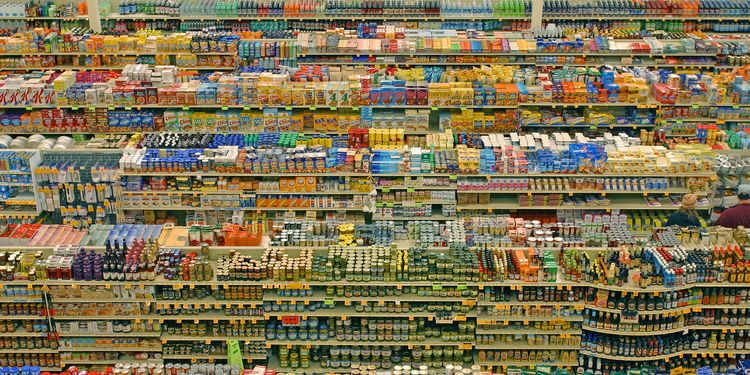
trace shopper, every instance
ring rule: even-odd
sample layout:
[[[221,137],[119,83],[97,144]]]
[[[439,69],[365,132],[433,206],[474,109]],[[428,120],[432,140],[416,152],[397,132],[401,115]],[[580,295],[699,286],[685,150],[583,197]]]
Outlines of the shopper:
[[[700,227],[701,224],[699,216],[695,209],[695,206],[697,202],[697,196],[694,194],[685,194],[682,198],[682,205],[680,209],[669,216],[666,226],[676,225],[682,227]]]
[[[739,225],[750,229],[750,185],[744,185],[738,186],[738,195],[739,203],[735,206],[724,210],[716,222],[716,225],[731,228],[737,228]]]

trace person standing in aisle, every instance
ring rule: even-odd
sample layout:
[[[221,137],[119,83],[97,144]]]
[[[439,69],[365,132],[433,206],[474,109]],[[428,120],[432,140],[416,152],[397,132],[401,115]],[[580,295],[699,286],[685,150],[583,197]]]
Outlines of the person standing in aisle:
[[[697,196],[694,194],[685,194],[682,198],[682,204],[680,209],[669,216],[666,226],[676,225],[680,227],[701,227],[701,223],[700,218],[695,208],[697,201]]]
[[[731,228],[737,228],[739,225],[747,228],[750,227],[750,185],[744,184],[738,187],[738,197],[739,201],[737,205],[723,211],[716,222],[716,225]]]

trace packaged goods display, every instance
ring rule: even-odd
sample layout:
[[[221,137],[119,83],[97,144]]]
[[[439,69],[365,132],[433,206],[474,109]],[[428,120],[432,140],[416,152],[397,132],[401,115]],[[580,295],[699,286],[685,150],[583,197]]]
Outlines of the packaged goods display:
[[[750,2],[728,1],[384,0],[118,0],[91,1],[45,0],[0,5],[0,375],[253,375],[338,373],[367,375],[738,375],[750,373],[750,254],[750,221],[745,221],[750,141]]]
[[[278,357],[280,368],[305,369],[318,365],[324,368],[347,368],[351,362],[366,363],[385,370],[400,366],[424,366],[435,369],[451,364],[488,366],[505,361],[523,364],[587,366],[585,362],[630,355],[645,362],[706,350],[714,354],[745,349],[745,331],[723,332],[721,327],[744,326],[745,309],[740,307],[747,298],[743,245],[747,243],[747,232],[717,233],[689,252],[681,247],[666,248],[645,244],[610,248],[549,250],[455,247],[431,250],[424,247],[330,247],[324,250],[301,250],[298,255],[276,247],[242,255],[234,250],[213,260],[213,246],[201,256],[187,250],[156,250],[156,242],[168,245],[180,227],[111,227],[106,249],[57,246],[51,255],[20,251],[4,255],[4,298],[46,298],[44,303],[14,303],[4,315],[39,315],[38,321],[55,320],[54,330],[61,342],[6,340],[8,345],[53,350],[64,364],[92,361],[116,361],[124,356],[95,350],[103,345],[134,356],[136,360],[155,360],[160,352],[164,359],[198,356],[226,356],[225,340],[239,339],[244,358]],[[551,346],[547,349],[496,349],[510,345],[522,348],[535,343]],[[361,341],[374,342],[381,354],[365,353]],[[104,265],[102,274],[89,273],[87,262]],[[51,328],[26,326],[25,331],[45,333]],[[79,280],[77,284],[54,284],[57,278]],[[222,280],[241,280],[248,285],[222,285]],[[132,268],[127,259],[145,263],[144,268]],[[126,242],[119,242],[123,232],[135,235]],[[122,334],[136,335],[126,340],[114,338]],[[26,283],[47,288],[27,290]],[[314,342],[316,347],[308,348],[299,342]],[[465,345],[478,348],[475,357]],[[36,232],[53,234],[44,226]],[[142,251],[142,238],[151,240]],[[158,264],[151,276],[150,263]]]

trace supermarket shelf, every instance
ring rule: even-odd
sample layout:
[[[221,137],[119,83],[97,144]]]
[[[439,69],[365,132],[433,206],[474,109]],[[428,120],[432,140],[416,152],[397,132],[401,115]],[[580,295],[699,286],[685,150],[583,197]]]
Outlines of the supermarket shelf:
[[[413,14],[395,15],[352,15],[348,16],[334,15],[326,15],[322,14],[310,16],[301,15],[295,16],[252,16],[238,15],[234,16],[210,14],[195,16],[181,16],[138,14],[130,14],[124,15],[116,13],[112,13],[101,18],[104,20],[114,20],[118,19],[133,20],[177,20],[181,21],[194,20],[202,21],[206,20],[249,21],[270,21],[289,20],[298,21],[302,20],[307,21],[323,21],[344,20],[355,21],[378,20],[409,21],[407,20],[420,21],[427,21],[474,20],[529,20],[530,16],[510,16],[478,15],[474,14],[463,16],[418,16]]]
[[[0,17],[0,20],[19,20],[34,21],[39,20],[62,21],[88,21],[88,15],[79,15],[75,16],[65,16],[61,17],[49,16],[38,16],[40,17],[32,16],[4,16]]]
[[[202,172],[176,172],[183,176],[223,177],[239,177],[243,176],[256,177],[274,177],[307,176],[354,177],[448,177],[453,176],[465,178],[477,178],[508,177],[512,178],[525,177],[564,177],[568,178],[603,177],[621,177],[628,174],[636,173],[641,177],[664,177],[665,173],[673,177],[715,177],[716,173],[707,171],[703,172],[679,172],[675,171],[651,172],[636,172],[624,171],[619,173],[611,171],[600,173],[545,173],[541,172],[513,173],[487,173],[465,174],[431,173],[405,173],[401,172],[383,173],[365,173],[334,171],[330,172],[314,172],[262,173],[253,172],[247,173],[240,172],[234,173]],[[174,176],[175,172],[137,172],[128,171],[118,173],[119,177],[138,176],[146,177],[153,176]],[[435,190],[447,190],[451,188],[442,186],[433,188]]]
[[[601,329],[583,325],[582,328],[583,330],[605,334],[625,336],[652,336],[665,335],[669,334],[682,332],[689,329],[691,326],[684,326],[666,330],[652,331],[635,331],[615,330],[611,330]]]
[[[15,332],[6,332],[0,333],[0,335],[7,337],[39,337],[44,338],[48,337],[49,333],[33,332],[21,332],[17,331]]]
[[[475,363],[484,366],[500,366],[504,367],[509,366],[534,368],[538,366],[544,366],[569,367],[577,367],[578,363],[574,361],[572,362],[563,362],[561,361],[545,362],[540,363],[538,362],[518,361],[508,360],[502,361],[475,361]],[[535,347],[535,349],[540,349],[543,347]]]
[[[580,354],[599,358],[623,361],[662,361],[668,359],[668,358],[690,356],[694,358],[701,357],[709,357],[724,356],[731,357],[738,355],[750,354],[750,351],[746,350],[725,350],[703,349],[701,350],[692,350],[654,356],[641,357],[626,355],[628,356],[610,355],[590,351],[582,350],[581,349]]]
[[[489,203],[485,204],[462,205],[458,210],[460,211],[467,210],[610,210],[614,209],[625,210],[678,210],[680,206],[665,204],[658,206],[651,206],[642,198],[624,198],[610,199],[611,204],[605,205],[582,205],[536,206],[523,206],[519,205],[517,198],[507,196],[495,198]],[[708,209],[709,207],[698,206],[696,209]]]
[[[47,319],[47,317],[46,316],[26,315],[0,315],[0,320],[36,320]]]
[[[492,301],[478,301],[477,304],[479,306],[492,306],[492,307],[501,305],[512,306],[531,306],[535,307],[548,306],[555,306],[568,307],[570,306],[584,308],[584,301],[569,302],[565,301],[558,302],[554,301],[500,301],[496,302]]]
[[[264,316],[250,315],[225,315],[224,313],[214,312],[204,312],[204,313],[193,315],[161,315],[156,317],[155,320],[162,321],[177,321],[178,323],[182,321],[189,321],[193,322],[209,320],[222,321],[254,321],[263,320]],[[260,303],[255,308],[261,308]],[[246,304],[252,308],[252,304]]]
[[[228,340],[249,341],[265,341],[265,337],[239,336],[188,336],[176,335],[162,334],[161,337],[162,342],[167,341],[203,341],[207,342],[214,341],[224,341]]]
[[[714,151],[719,154],[729,155],[733,155],[746,156],[744,157],[750,156],[750,149],[716,149],[712,151]]]
[[[267,340],[267,343],[273,346],[296,345],[311,345],[328,346],[355,345],[368,346],[372,345],[385,346],[460,346],[468,343],[456,341],[443,341],[439,339],[429,338],[428,339],[415,341],[361,341],[341,341],[333,339],[324,341],[318,340]]]
[[[11,354],[15,353],[24,354],[53,354],[58,353],[57,349],[40,348],[36,349],[23,349],[17,348],[15,349],[0,349],[0,353],[7,354]]]
[[[677,291],[700,287],[709,287],[713,286],[718,287],[732,287],[732,286],[745,288],[750,286],[748,283],[735,284],[724,282],[726,283],[696,283],[677,286],[658,286],[652,285],[645,288],[629,285],[617,286],[619,285],[592,284],[592,286],[600,289],[613,291],[626,292],[635,294],[642,293],[658,293],[672,291]]]
[[[0,175],[30,175],[31,173],[31,171],[27,171],[9,170],[0,170]],[[11,149],[7,149],[9,150],[3,150],[6,151],[14,151]]]
[[[126,333],[122,332],[102,333],[97,332],[95,333],[69,333],[59,332],[59,337],[139,337],[137,338],[146,337],[160,337],[162,333],[158,332],[130,332]]]
[[[669,122],[705,122],[714,123],[718,121],[729,122],[737,122],[750,121],[750,120],[736,119],[725,119],[713,118],[696,117],[692,118],[659,118],[658,121]]]
[[[483,314],[477,316],[477,319],[481,321],[492,321],[499,322],[506,321],[511,322],[515,321],[538,322],[562,321],[567,322],[583,322],[583,316],[555,316],[551,317],[537,316],[533,317],[525,316],[517,316],[489,315]]]
[[[423,296],[405,294],[396,296],[345,297],[341,296],[304,296],[300,297],[280,296],[268,296],[264,295],[264,301],[270,301],[274,302],[279,301],[292,301],[305,303],[314,302],[323,302],[327,301],[338,302],[344,302],[349,301],[353,304],[369,303],[373,303],[381,301],[386,302],[460,302],[477,298],[475,297],[450,297],[428,296]]]
[[[227,360],[227,354],[193,354],[189,355],[171,354],[163,354],[162,356],[165,360],[169,359],[174,360],[214,360]],[[264,355],[256,355],[258,354],[251,355],[243,354],[243,359],[248,360],[265,360],[267,357]]]
[[[103,315],[81,316],[57,316],[51,317],[56,320],[125,320],[148,319],[153,319],[160,317],[156,315]]]
[[[394,202],[392,201],[378,201],[377,203],[384,205],[388,204],[401,206],[406,207],[414,207],[418,203],[424,205],[456,205],[458,201],[452,200],[454,201],[432,200],[417,201],[411,200],[405,200],[403,201]]]
[[[44,302],[40,299],[34,299],[14,298],[0,298],[0,303],[41,303]],[[20,248],[24,246],[22,246],[17,247]]]
[[[620,190],[462,190],[459,188],[456,192],[466,194],[478,194],[482,193],[501,194],[565,194],[569,195],[578,194],[599,194],[603,193],[608,194],[641,194],[645,195],[652,194],[662,194],[666,195],[671,194],[679,194],[694,193],[698,195],[705,195],[710,193],[707,191],[703,191],[693,192],[689,189],[685,188],[676,188],[661,190],[628,191]]]
[[[34,51],[20,51],[18,52],[4,52],[0,53],[0,57],[7,56],[144,56],[158,55],[181,56],[206,55],[215,55],[219,56],[228,55],[236,55],[237,51],[225,52],[208,52],[168,51],[90,51],[68,52],[56,52]],[[58,69],[56,66],[54,69]]]
[[[108,347],[97,346],[93,347],[60,347],[59,350],[61,352],[161,352],[163,348],[159,347]]]
[[[219,210],[228,211],[363,211],[364,207],[282,207],[191,207],[169,206],[145,207],[121,206],[120,209],[125,210],[148,210],[171,211],[215,211]]]
[[[258,177],[278,177],[301,176],[320,176],[343,177],[368,177],[372,175],[368,173],[341,172],[300,172],[278,173],[262,173],[248,172],[229,173],[207,172],[203,173],[199,172],[176,172],[183,176],[188,176],[217,177],[224,176],[239,177],[243,176]],[[121,172],[117,175],[121,177],[134,176],[174,176],[175,172]]]
[[[441,191],[446,190],[456,190],[456,185],[451,185],[447,186],[376,186],[376,189],[383,190],[407,190],[411,189],[418,190],[437,190]],[[429,177],[428,175],[424,177]]]
[[[635,14],[629,15],[609,15],[605,14],[585,15],[574,15],[543,15],[542,20],[626,20],[630,21],[653,20],[669,21],[688,20],[697,20],[706,21],[710,20],[725,21],[733,21],[750,20],[750,17],[743,15],[720,15],[722,16],[710,15],[652,15]]]
[[[364,57],[387,56],[403,56],[407,57],[420,56],[452,56],[454,55],[461,56],[469,55],[476,56],[581,56],[602,57],[625,56],[670,57],[715,57],[716,53],[697,52],[693,53],[677,52],[639,52],[619,50],[586,51],[574,52],[549,52],[527,51],[493,51],[449,50],[414,51],[386,52],[378,50],[314,51],[304,49],[300,49],[299,56],[303,57],[310,56],[331,56]],[[509,63],[505,65],[513,65],[513,63]]]
[[[723,65],[718,65],[715,63],[703,63],[683,62],[671,63],[667,62],[661,63],[655,62],[629,63],[625,63],[621,61],[588,61],[584,63],[549,63],[533,61],[476,61],[454,62],[430,61],[366,61],[336,60],[334,61],[323,59],[311,60],[298,61],[296,65],[302,65],[357,66],[402,66],[406,67],[417,66],[471,66],[494,65],[514,66],[575,67],[596,67],[604,65],[635,67],[665,68],[684,69],[712,68],[719,69],[730,69],[737,68],[737,66]],[[440,56],[440,53],[435,53],[434,56]],[[376,56],[383,56],[379,52]]]
[[[60,71],[64,70],[79,71],[111,71],[124,69],[124,66],[67,66],[57,65],[55,66],[45,67],[37,66],[15,67],[0,67],[0,71],[44,71],[53,70]],[[235,67],[221,67],[197,66],[190,67],[186,66],[181,68],[187,71],[194,70],[198,70],[215,71],[219,70],[228,71],[232,71],[238,69]]]
[[[351,308],[340,306],[329,309],[324,308],[315,311],[275,312],[264,312],[264,316],[269,317],[298,316],[303,319],[310,317],[331,317],[342,316],[365,317],[395,317],[393,316],[409,317],[410,319],[423,317],[430,318],[436,318],[436,312],[430,312],[426,311],[418,312],[393,312],[357,311]],[[471,312],[465,313],[454,313],[465,318],[476,317],[475,313]],[[410,299],[408,302],[412,302]]]
[[[112,298],[58,298],[52,297],[51,300],[52,304],[67,303],[144,303],[161,302],[163,301],[153,298],[130,298],[126,299],[113,296]]]
[[[540,349],[540,345],[529,345],[525,343],[516,343],[512,344],[498,343],[494,343],[492,344],[479,344],[475,345],[475,349],[482,350],[515,350],[530,349],[535,350]],[[580,345],[564,345],[560,346],[548,345],[543,345],[544,350],[580,350]]]
[[[288,367],[282,367],[279,362],[279,359],[274,356],[269,359],[268,368],[277,372],[278,373],[291,373],[298,375],[337,374],[351,374],[352,372],[351,368],[333,368],[323,367],[317,363],[311,362],[309,367],[294,367],[296,368]]]
[[[106,360],[97,360],[75,359],[66,359],[62,360],[63,367],[68,364],[74,364],[103,365],[113,365],[118,363],[127,364],[135,364],[148,363],[161,364],[163,361],[160,359],[135,359],[131,357],[125,357],[127,358],[122,358]]]
[[[725,282],[693,283],[676,286],[662,286],[652,285],[644,288],[630,285],[623,286],[563,280],[552,282],[545,281],[533,282],[527,282],[514,280],[498,281],[469,281],[463,280],[441,281],[416,281],[393,280],[383,281],[355,281],[339,280],[335,281],[317,280],[283,281],[267,280],[189,281],[157,279],[159,280],[129,282],[107,281],[50,280],[22,281],[6,281],[2,285],[25,286],[29,285],[68,286],[104,285],[130,287],[157,286],[185,287],[203,285],[207,286],[216,285],[226,286],[233,285],[263,286],[268,289],[276,288],[281,289],[309,289],[310,287],[366,285],[375,286],[431,286],[435,285],[450,286],[460,285],[483,288],[487,286],[515,286],[590,287],[607,290],[634,293],[657,293],[703,287],[722,288],[750,288],[750,283],[731,283]],[[46,319],[42,316],[0,316],[0,319]],[[94,316],[79,317],[75,316],[61,317],[68,320],[83,318],[94,320],[108,319],[108,317]],[[146,319],[160,317],[157,315],[130,316],[131,319],[141,318]],[[225,247],[226,249],[262,249],[265,247]],[[555,305],[555,302],[533,301],[528,304],[548,304]],[[183,303],[180,301],[153,300],[157,303]],[[528,249],[527,246],[504,248],[508,250],[519,249]],[[175,247],[165,246],[168,248],[200,249],[198,247]],[[600,251],[606,248],[585,248],[582,250]],[[237,301],[219,301],[220,304],[233,303],[240,303]],[[249,305],[253,303],[260,304],[260,301],[245,303]],[[446,248],[431,248],[435,250],[446,250]],[[122,319],[122,317],[112,317],[109,319]],[[311,248],[306,245],[299,248]],[[213,247],[218,250],[224,247]],[[328,246],[321,246],[325,250]],[[58,315],[55,319],[62,319]],[[282,247],[288,249],[291,247]]]
[[[374,214],[372,220],[387,220],[398,221],[421,220],[447,221],[459,219],[457,217],[451,216],[437,215],[433,214],[432,216],[412,217],[405,217],[401,216],[397,217],[386,217],[375,215]]]
[[[39,216],[39,212],[35,210],[29,210],[27,209],[23,210],[19,210],[7,209],[0,212],[0,218],[6,218],[29,217],[31,218]]]
[[[370,192],[354,191],[332,191],[328,192],[324,191],[306,192],[272,191],[264,191],[248,189],[246,190],[230,190],[208,191],[195,190],[175,191],[124,191],[121,193],[131,196],[156,195],[239,195],[259,195],[263,194],[272,195],[368,195]]]
[[[726,326],[728,325],[690,325],[689,328],[691,330],[720,330],[724,332],[730,331],[733,332],[739,329],[741,330],[746,329],[750,329],[750,326],[746,325]]]
[[[623,171],[621,172],[609,171],[601,173],[553,173],[533,172],[531,171],[527,173],[491,173],[461,174],[457,177],[467,178],[474,177],[488,178],[486,177],[507,177],[516,178],[520,177],[524,178],[535,177],[562,177],[571,178],[621,177],[624,175],[636,174],[640,177],[663,177],[666,175],[673,177],[713,177],[717,174],[709,171],[695,172],[664,171],[662,172],[641,172]],[[373,173],[373,177],[382,176]]]
[[[559,334],[582,335],[582,330],[573,328],[571,329],[558,329],[548,330],[532,328],[520,329],[513,328],[493,329],[483,329],[478,326],[476,330],[476,334],[491,334],[512,335],[535,334],[550,334],[552,335]]]
[[[735,103],[683,103],[671,104],[654,102],[642,103],[622,103],[618,102],[612,103],[590,102],[572,103],[534,102],[522,102],[517,104],[499,105],[466,105],[446,106],[424,105],[364,105],[358,106],[346,105],[328,106],[330,105],[317,106],[309,105],[305,106],[295,105],[290,106],[282,105],[270,105],[258,103],[240,105],[232,104],[223,105],[217,104],[202,104],[188,105],[184,104],[170,105],[104,104],[93,105],[89,104],[71,105],[66,104],[42,105],[14,105],[10,104],[3,106],[9,109],[55,109],[60,108],[76,110],[86,108],[109,108],[116,109],[123,108],[128,110],[133,108],[140,109],[175,109],[184,108],[229,109],[241,109],[245,110],[269,108],[275,108],[289,110],[298,109],[321,110],[336,110],[340,109],[357,110],[363,107],[369,107],[375,109],[429,109],[434,111],[450,109],[515,109],[523,107],[544,107],[548,106],[554,108],[558,107],[562,108],[625,107],[651,108],[680,106],[711,107],[750,107],[750,103],[743,104]],[[55,67],[59,70],[64,70],[66,67]],[[216,70],[219,68],[206,67],[210,70]],[[195,70],[189,67],[185,70]],[[235,68],[225,68],[230,70]]]

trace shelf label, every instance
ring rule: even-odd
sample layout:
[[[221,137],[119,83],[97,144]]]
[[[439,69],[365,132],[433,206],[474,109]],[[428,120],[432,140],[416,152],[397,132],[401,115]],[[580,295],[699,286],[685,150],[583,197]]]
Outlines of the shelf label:
[[[304,285],[301,283],[288,283],[286,289],[291,289],[298,290],[305,289]]]

